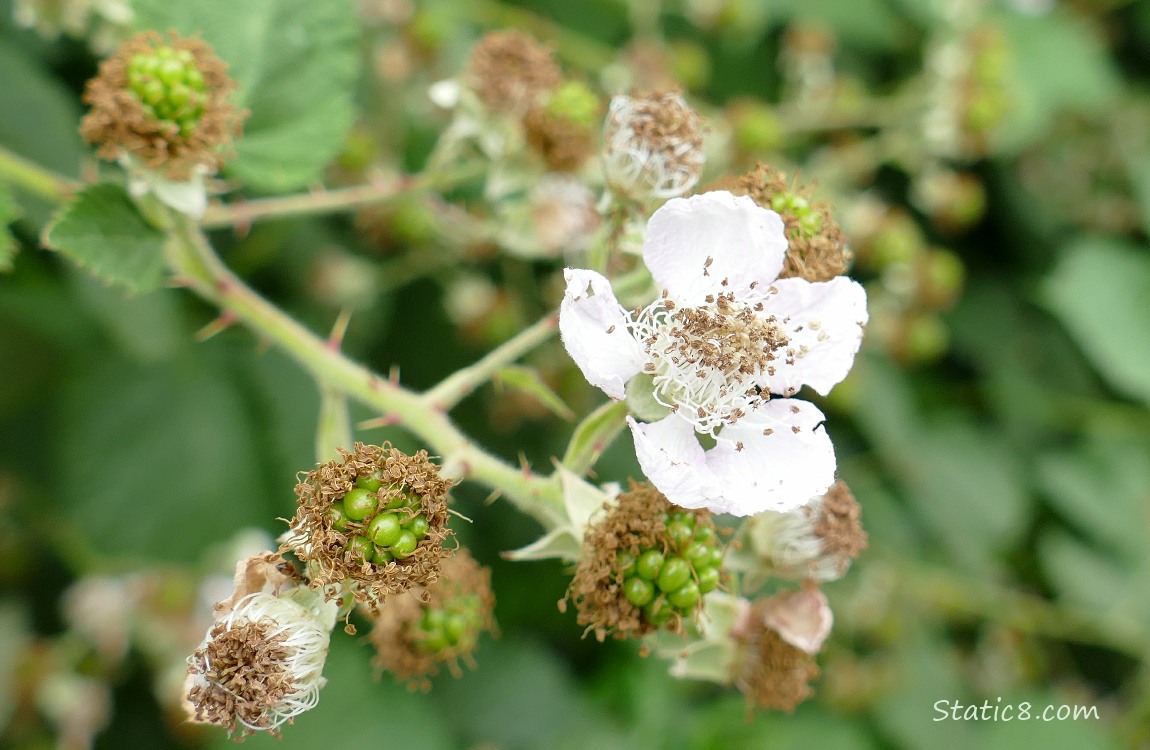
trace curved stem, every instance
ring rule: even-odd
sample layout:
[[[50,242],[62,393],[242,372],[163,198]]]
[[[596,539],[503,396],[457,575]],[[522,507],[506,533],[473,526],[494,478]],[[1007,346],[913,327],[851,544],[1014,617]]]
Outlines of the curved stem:
[[[558,479],[515,467],[484,451],[459,430],[444,411],[430,400],[348,359],[338,348],[319,338],[249,288],[221,262],[200,230],[185,218],[177,220],[167,247],[170,264],[192,290],[226,311],[289,354],[306,369],[321,386],[332,388],[375,409],[422,440],[462,477],[473,478],[506,495],[515,505],[550,529],[563,519],[562,501]]]
[[[435,408],[448,411],[490,378],[499,370],[549,338],[556,330],[558,323],[557,315],[552,314],[547,316],[502,344],[474,364],[457,371],[426,392],[423,397]]]
[[[74,181],[59,175],[5,148],[0,145],[0,180],[19,186],[28,192],[42,198],[53,201],[57,201],[65,197],[78,186]]]
[[[379,182],[302,194],[264,198],[227,204],[220,203],[212,204],[200,222],[201,227],[208,229],[245,226],[260,219],[312,216],[343,212],[380,204],[414,192],[447,188],[483,174],[484,165],[466,164],[455,169]]]

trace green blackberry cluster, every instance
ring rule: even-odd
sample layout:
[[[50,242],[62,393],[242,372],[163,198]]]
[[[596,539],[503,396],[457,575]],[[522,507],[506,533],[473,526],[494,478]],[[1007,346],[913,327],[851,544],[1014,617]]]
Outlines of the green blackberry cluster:
[[[381,493],[382,482],[379,476],[362,476],[356,479],[355,487],[334,503],[326,512],[333,529],[349,534],[348,549],[354,559],[360,559],[384,566],[394,560],[402,560],[414,553],[419,542],[429,533],[430,522],[422,512],[422,503],[419,496],[409,491],[396,494]]]
[[[813,209],[809,201],[804,197],[795,193],[785,192],[774,195],[771,199],[771,208],[778,213],[793,215],[798,221],[798,230],[801,235],[809,239],[818,233],[822,225],[823,218],[821,214]]]
[[[639,550],[637,555],[624,550],[617,554],[618,569],[624,574],[623,593],[631,603],[641,608],[646,621],[657,628],[666,624],[676,615],[688,615],[695,609],[703,595],[715,589],[721,581],[721,568],[724,552],[713,527],[696,523],[695,514],[677,511],[664,515],[666,550],[654,546]]]
[[[480,596],[473,594],[460,596],[438,608],[431,606],[424,607],[422,617],[413,626],[413,639],[419,651],[428,655],[452,651],[460,651],[469,652],[473,650],[484,625],[483,605]]]
[[[130,58],[127,71],[130,90],[141,102],[146,113],[155,119],[175,123],[179,128],[182,136],[187,137],[194,129],[203,115],[208,96],[205,92],[204,76],[197,67],[192,51],[159,45],[151,54],[137,53]]]

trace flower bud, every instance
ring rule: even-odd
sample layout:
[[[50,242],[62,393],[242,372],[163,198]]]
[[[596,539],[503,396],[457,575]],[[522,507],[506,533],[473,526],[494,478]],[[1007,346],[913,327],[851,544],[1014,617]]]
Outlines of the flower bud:
[[[600,111],[599,98],[584,84],[577,81],[568,81],[546,96],[543,104],[532,107],[523,118],[528,143],[545,161],[549,169],[559,172],[569,172],[577,170],[594,151],[595,127]]]
[[[645,94],[619,95],[612,98],[604,130],[603,158],[605,178],[611,189],[621,196],[640,202],[650,199],[667,199],[681,195],[693,187],[699,179],[704,163],[702,144],[702,119],[677,92],[665,91]]]

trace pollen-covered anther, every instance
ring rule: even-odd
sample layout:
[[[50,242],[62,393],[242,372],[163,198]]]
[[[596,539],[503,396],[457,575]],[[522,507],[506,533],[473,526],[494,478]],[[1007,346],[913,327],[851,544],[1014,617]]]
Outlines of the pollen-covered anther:
[[[212,625],[203,643],[188,660],[188,674],[185,686],[185,708],[191,721],[221,726],[242,735],[260,731],[275,732],[279,726],[316,705],[323,682],[322,673],[330,638],[330,626],[302,605],[261,591],[241,599],[231,611]]]
[[[330,589],[336,597],[339,584],[348,582],[357,602],[376,609],[383,597],[435,582],[442,563],[452,552],[443,546],[451,532],[448,527],[447,494],[452,482],[442,478],[424,450],[410,456],[386,444],[380,447],[356,443],[353,453],[342,451],[343,461],[329,461],[303,476],[295,488],[299,506],[280,547],[281,553],[291,552],[308,565],[310,587]]]
[[[784,223],[788,246],[780,278],[800,277],[810,281],[826,281],[845,273],[851,254],[847,248],[845,235],[833,218],[830,204],[823,202],[811,202],[812,187],[789,184],[786,173],[759,162],[752,171],[736,179],[730,189],[734,194],[749,196],[760,206],[777,212]]]
[[[495,631],[494,596],[491,589],[489,569],[479,565],[464,548],[445,561],[440,579],[424,590],[408,592],[392,599],[374,616],[369,637],[377,652],[373,662],[377,669],[389,671],[399,680],[407,682],[412,689],[429,689],[431,678],[444,666],[457,678],[462,675],[460,663],[476,667],[472,656],[481,633]]]
[[[562,82],[562,75],[550,49],[521,32],[513,31],[488,32],[474,47],[467,61],[464,77],[466,83],[492,112],[519,117]]]
[[[760,316],[758,300],[741,301],[731,292],[707,296],[705,305],[692,307],[678,306],[659,299],[634,318],[633,329],[652,365],[647,371],[654,374],[654,398],[669,409],[675,405],[688,407],[688,413],[696,415],[698,430],[710,433],[722,425],[735,423],[761,400],[770,397],[755,387],[755,381],[768,373],[772,363],[784,355],[789,341],[781,322],[774,316]]]
[[[683,619],[699,615],[702,605],[702,596],[721,585],[723,552],[709,511],[678,509],[650,485],[642,483],[621,494],[606,516],[585,532],[582,556],[567,596],[577,607],[577,622],[602,641],[609,635],[617,639],[636,638],[659,629],[681,630]]]
[[[702,147],[703,120],[677,92],[666,91],[631,95],[618,95],[612,98],[604,130],[603,162],[606,181],[616,193],[634,200],[665,199],[681,195],[695,185],[701,173],[705,159]]]
[[[189,180],[199,171],[214,172],[229,154],[233,137],[239,134],[242,116],[228,100],[235,84],[226,74],[227,65],[201,39],[180,37],[173,32],[166,38],[150,30],[125,41],[99,68],[98,75],[89,81],[82,100],[92,107],[82,121],[80,131],[86,141],[98,146],[98,155],[110,161],[128,157],[170,180]]]

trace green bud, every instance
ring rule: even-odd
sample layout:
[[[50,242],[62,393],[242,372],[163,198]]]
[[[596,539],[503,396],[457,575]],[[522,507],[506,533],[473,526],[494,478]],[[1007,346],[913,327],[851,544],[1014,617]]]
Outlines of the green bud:
[[[372,542],[368,537],[361,535],[356,535],[349,540],[347,548],[354,560],[370,560],[375,552],[375,548]]]
[[[380,547],[388,547],[394,544],[401,536],[403,529],[399,518],[396,514],[384,513],[375,516],[367,526],[367,535],[371,537],[375,544]]]
[[[693,529],[686,524],[679,521],[676,521],[667,526],[666,533],[670,540],[674,543],[677,548],[689,542],[693,536]]]
[[[355,481],[356,487],[364,489],[374,493],[378,491],[383,484],[379,478],[372,476],[360,476]]]
[[[676,557],[671,557],[666,560],[658,576],[656,583],[660,590],[669,593],[678,589],[691,579],[691,566],[683,559]]]
[[[403,528],[411,532],[418,539],[424,538],[430,530],[430,524],[426,517],[421,514],[413,517],[406,523],[403,524]]]
[[[694,607],[699,601],[701,597],[701,592],[699,587],[693,580],[688,582],[668,595],[668,601],[675,607],[681,610],[688,610]]]
[[[655,587],[646,579],[635,577],[626,580],[623,587],[624,593],[628,600],[638,607],[642,607],[651,602],[655,595]]]
[[[376,545],[370,562],[380,565],[385,565],[393,561],[394,557],[389,549]]]
[[[453,646],[458,645],[467,632],[468,628],[467,619],[461,614],[457,613],[453,613],[447,616],[444,625],[444,633],[448,642]]]
[[[616,562],[617,570],[625,574],[632,570],[638,559],[628,551],[621,551],[617,553]]]
[[[343,499],[346,514],[349,519],[356,521],[361,521],[372,515],[376,511],[377,501],[375,494],[361,488],[356,488],[348,492]]]
[[[701,570],[697,571],[698,579],[698,588],[700,592],[705,594],[717,588],[721,580],[721,572],[719,568],[713,567],[709,567]]]
[[[706,567],[710,566],[712,546],[708,544],[700,541],[693,541],[682,550],[682,556],[693,566],[697,568]]]
[[[654,580],[659,574],[660,569],[663,565],[664,557],[662,553],[656,550],[649,550],[641,555],[637,563],[636,571],[638,575],[649,580]]]
[[[546,103],[546,112],[553,117],[564,120],[590,128],[596,126],[599,112],[599,98],[584,84],[578,81],[568,81],[555,90]]]
[[[332,528],[338,531],[346,531],[348,527],[348,520],[344,510],[344,506],[342,501],[335,501],[325,512],[325,516],[329,521]]]
[[[392,554],[399,559],[404,559],[410,556],[415,550],[419,541],[417,537],[409,530],[403,530],[396,541],[391,546]]]

